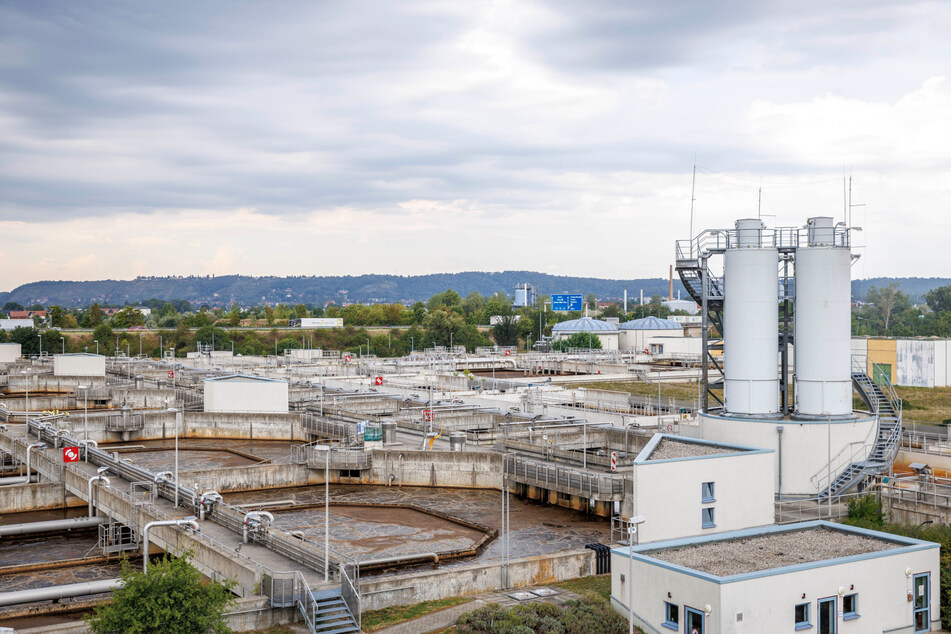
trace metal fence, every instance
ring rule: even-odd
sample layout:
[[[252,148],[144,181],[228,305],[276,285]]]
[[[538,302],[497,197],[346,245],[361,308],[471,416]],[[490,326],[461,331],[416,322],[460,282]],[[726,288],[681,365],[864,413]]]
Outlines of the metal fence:
[[[542,462],[516,457],[504,459],[504,475],[518,483],[535,485],[562,493],[598,499],[621,500],[624,492],[624,476],[611,476],[591,473],[563,467],[555,466]]]

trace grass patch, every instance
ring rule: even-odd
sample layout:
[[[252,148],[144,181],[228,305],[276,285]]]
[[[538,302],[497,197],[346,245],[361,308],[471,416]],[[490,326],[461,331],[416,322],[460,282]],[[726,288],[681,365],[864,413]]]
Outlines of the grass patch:
[[[579,594],[592,593],[600,597],[607,602],[610,600],[611,592],[611,574],[581,577],[552,584],[558,587]]]
[[[451,597],[449,598],[422,602],[417,604],[404,606],[394,606],[377,610],[363,612],[361,624],[364,632],[372,632],[428,614],[434,612],[471,601],[470,597]]]
[[[627,382],[597,382],[573,384],[566,384],[565,388],[574,389],[580,388],[605,390],[628,393],[633,395],[657,398],[657,383]],[[693,382],[663,382],[661,386],[661,399],[673,398],[696,401],[697,395],[697,384]]]
[[[951,387],[943,387],[931,388],[896,386],[895,391],[903,403],[903,415],[905,419],[936,424],[951,423]]]

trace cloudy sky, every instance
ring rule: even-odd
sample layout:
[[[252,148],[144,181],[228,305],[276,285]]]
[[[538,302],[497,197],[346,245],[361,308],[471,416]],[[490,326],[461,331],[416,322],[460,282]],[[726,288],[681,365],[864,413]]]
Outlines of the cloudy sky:
[[[951,222],[951,2],[816,1],[456,2],[127,2],[0,0],[0,291],[41,279],[91,279],[216,273],[311,275],[520,269],[615,278],[666,276],[675,240],[690,233],[691,175],[697,164],[695,228],[722,227],[759,212],[773,226],[799,225],[810,215],[844,216],[843,175],[853,174],[853,224],[864,228],[853,276],[951,276],[945,255]]]

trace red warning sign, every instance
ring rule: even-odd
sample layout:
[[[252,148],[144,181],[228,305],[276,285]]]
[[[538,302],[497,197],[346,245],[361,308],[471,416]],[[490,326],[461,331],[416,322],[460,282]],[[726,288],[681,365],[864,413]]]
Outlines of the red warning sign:
[[[174,370],[169,370],[167,374],[168,374],[168,378],[174,378]]]
[[[79,462],[79,449],[76,447],[63,447],[63,463]]]
[[[347,354],[344,358],[344,361],[349,363],[351,360],[351,355]]]
[[[424,419],[426,421],[432,421],[432,411],[428,409],[427,409],[423,411]]]
[[[505,350],[504,355],[506,356],[510,356],[510,354],[511,354],[509,350]]]
[[[383,378],[382,376],[378,376],[376,377],[375,378],[375,385],[379,386],[383,385]]]

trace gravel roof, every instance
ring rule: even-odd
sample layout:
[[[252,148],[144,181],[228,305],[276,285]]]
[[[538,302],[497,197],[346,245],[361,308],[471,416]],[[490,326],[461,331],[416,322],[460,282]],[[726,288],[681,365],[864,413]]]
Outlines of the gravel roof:
[[[688,457],[710,455],[737,453],[742,450],[727,447],[687,442],[666,438],[662,438],[658,444],[648,457],[647,460],[659,460]]]
[[[771,533],[747,537],[702,543],[683,547],[643,552],[653,558],[721,577],[825,560],[898,548],[900,544],[873,537],[819,527],[805,530]]]

